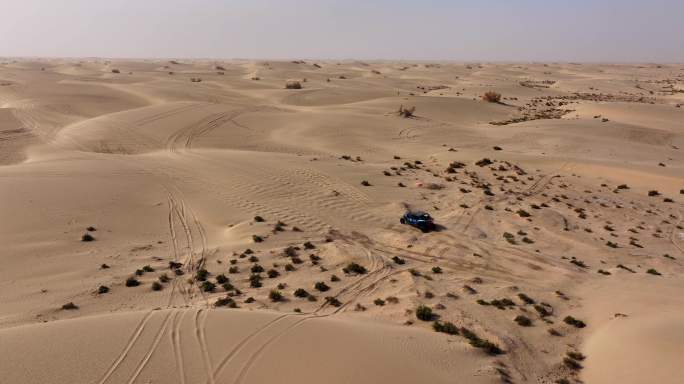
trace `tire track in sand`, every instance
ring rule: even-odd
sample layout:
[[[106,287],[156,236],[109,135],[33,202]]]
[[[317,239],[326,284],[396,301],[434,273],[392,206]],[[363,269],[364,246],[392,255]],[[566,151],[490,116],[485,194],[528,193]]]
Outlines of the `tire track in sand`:
[[[155,311],[149,311],[140,321],[133,332],[129,338],[128,342],[120,354],[97,384],[104,384],[118,368],[126,357],[130,351],[137,342],[148,323]]]

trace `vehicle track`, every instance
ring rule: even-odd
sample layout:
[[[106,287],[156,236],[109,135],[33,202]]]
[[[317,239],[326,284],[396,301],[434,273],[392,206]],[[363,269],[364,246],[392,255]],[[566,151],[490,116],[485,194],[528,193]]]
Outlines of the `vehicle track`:
[[[181,336],[181,328],[186,311],[176,311],[174,315],[171,334],[171,342],[173,350],[175,363],[178,370],[180,383],[185,384],[186,380],[184,368],[184,364],[182,348],[180,336]]]
[[[136,327],[134,331],[129,338],[128,342],[120,354],[107,371],[98,383],[100,384],[104,384],[118,368],[126,357],[130,351],[139,339],[147,324],[153,315],[155,311],[148,311],[140,321]]]
[[[201,355],[204,367],[207,374],[209,384],[214,384],[215,382],[214,370],[211,359],[206,340],[205,330],[206,324],[206,319],[208,315],[207,311],[200,308],[195,312],[194,321],[194,329],[195,337],[200,347]],[[201,316],[202,312],[206,315]]]
[[[153,342],[145,356],[140,361],[136,369],[129,380],[127,384],[133,384],[138,377],[149,361],[151,357],[157,349],[158,345],[167,329],[173,314],[173,311],[170,311],[166,316],[162,324],[155,337]]]

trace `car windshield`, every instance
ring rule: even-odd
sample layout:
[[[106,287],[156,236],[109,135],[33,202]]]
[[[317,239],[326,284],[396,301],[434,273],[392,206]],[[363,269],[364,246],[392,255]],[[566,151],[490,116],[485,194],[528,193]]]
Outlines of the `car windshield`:
[[[429,220],[431,219],[430,215],[424,212],[412,212],[409,214],[415,218],[415,219],[424,220]]]

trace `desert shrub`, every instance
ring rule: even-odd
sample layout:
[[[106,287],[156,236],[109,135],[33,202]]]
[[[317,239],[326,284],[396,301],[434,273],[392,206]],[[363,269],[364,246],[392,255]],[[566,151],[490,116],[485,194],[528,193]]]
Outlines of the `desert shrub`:
[[[263,217],[258,215],[254,217],[254,221],[257,222],[263,222],[265,221]]]
[[[160,283],[166,283],[170,281],[170,280],[169,276],[165,273],[161,275],[160,275],[158,279]]]
[[[538,313],[540,316],[541,317],[546,317],[551,315],[551,312],[544,306],[539,304],[535,304],[533,307]]]
[[[399,301],[398,297],[390,296],[385,299],[388,303],[393,304],[397,304]]]
[[[279,276],[281,274],[275,269],[271,269],[267,272],[267,276],[270,278],[275,278]]]
[[[255,263],[259,261],[259,258],[257,256],[253,255],[251,255],[248,259],[249,262]]]
[[[181,263],[173,261],[169,261],[169,268],[172,269],[179,269],[184,265]]]
[[[392,259],[395,264],[401,265],[405,264],[405,260],[397,256],[394,256]]]
[[[104,263],[102,264],[101,264],[100,268],[103,269],[108,269],[111,267],[108,264]]]
[[[83,242],[91,242],[95,240],[95,239],[91,234],[87,233],[86,233],[82,235],[81,240]]]
[[[262,279],[260,275],[258,274],[252,274],[249,279],[250,283],[250,286],[253,288],[260,288],[262,285],[261,281]]]
[[[581,352],[575,351],[569,351],[565,354],[573,360],[582,361],[586,358]]]
[[[515,317],[514,320],[517,324],[524,327],[528,327],[532,325],[532,320],[529,318],[523,315],[519,315]]]
[[[120,72],[120,70],[118,69],[112,69],[111,72],[115,74],[119,74]]]
[[[285,271],[290,272],[295,271],[296,269],[293,264],[286,264],[284,268],[285,268]]]
[[[235,287],[231,284],[228,282],[222,284],[222,288],[226,291],[230,291],[235,289]]]
[[[434,294],[430,291],[425,291],[424,293],[424,297],[428,299],[430,299],[434,298]]]
[[[152,287],[151,287],[153,291],[159,291],[163,289],[163,285],[160,282],[156,281],[152,283]]]
[[[474,339],[468,339],[471,346],[481,349],[490,355],[499,355],[504,353],[498,345],[487,340],[481,339],[479,337]]]
[[[287,81],[285,87],[287,89],[302,89],[302,86],[300,82],[298,81]]]
[[[526,218],[531,216],[531,214],[525,210],[519,209],[517,212],[517,214],[521,217]]]
[[[279,291],[275,290],[271,290],[269,294],[269,299],[273,302],[277,302],[282,301],[283,297],[282,293]]]
[[[285,248],[283,252],[285,256],[290,257],[298,256],[297,255],[297,248],[292,246],[289,246]]]
[[[316,282],[314,286],[315,289],[321,292],[324,292],[329,290],[330,288],[328,285],[323,282]]]
[[[64,310],[75,310],[79,308],[77,305],[72,302],[70,302],[65,304],[60,307]]]
[[[141,269],[145,272],[154,272],[154,270],[150,265],[146,265]]]
[[[309,241],[308,241],[303,244],[304,249],[311,250],[311,249],[315,249],[317,247],[314,244]]]
[[[306,290],[302,288],[298,288],[298,289],[294,291],[294,296],[300,298],[305,298],[309,296],[309,294]]]
[[[333,274],[330,279],[331,282],[336,282],[340,281],[340,278],[337,276]]]
[[[342,270],[346,273],[364,274],[367,272],[366,268],[356,263],[352,262],[351,262]]]
[[[253,235],[252,237],[254,242],[256,243],[260,243],[264,241],[263,237],[258,235]]]
[[[197,271],[195,275],[195,279],[198,281],[206,281],[209,275],[209,273],[206,269],[202,268]]]
[[[432,272],[436,274],[440,274],[442,273],[442,269],[438,266],[436,266],[432,268]]]
[[[98,288],[97,293],[100,294],[104,294],[109,292],[109,287],[102,285],[101,284]]]
[[[501,94],[493,91],[487,91],[482,97],[483,100],[488,102],[495,103],[499,103],[501,99]]]
[[[215,290],[216,286],[215,284],[209,281],[204,281],[201,285],[201,289],[205,292],[212,292]]]
[[[262,266],[258,264],[254,264],[250,269],[252,273],[259,273],[264,272],[264,268]]]
[[[490,305],[490,303],[483,299],[480,299],[476,300],[476,303],[480,305],[486,306]]]
[[[325,298],[326,302],[327,303],[335,307],[339,307],[343,304],[336,298],[331,296],[329,296]]]
[[[239,267],[237,266],[231,266],[228,271],[230,275],[231,274],[235,274],[239,273]]]
[[[304,261],[300,258],[301,257],[295,256],[291,258],[292,263],[297,264],[302,264],[303,262]]]
[[[229,282],[228,276],[227,278],[224,274],[218,274],[220,275],[216,276],[216,282],[219,284],[224,284],[228,282]]]
[[[125,282],[125,286],[128,287],[135,287],[140,285],[140,283],[137,279],[133,277],[129,277]]]
[[[251,303],[255,302],[256,300],[252,297],[248,297],[244,302],[248,304]]]
[[[518,296],[525,304],[535,304],[535,300],[534,300],[527,295],[523,293],[519,293]]]
[[[573,326],[577,328],[583,328],[587,325],[584,322],[571,316],[566,316],[563,320],[565,323]]]
[[[491,301],[490,304],[498,308],[499,309],[504,309],[507,307],[511,307],[515,306],[515,304],[511,299],[505,298],[501,298],[503,299],[496,299]]]
[[[550,335],[555,336],[562,336],[562,334],[560,332],[553,328],[550,328],[546,330]]]
[[[138,269],[133,273],[137,276],[142,276],[144,274],[144,270],[142,269]]]
[[[663,275],[655,269],[651,268],[647,270],[647,273],[658,276]]]
[[[378,306],[383,306],[385,305],[385,301],[379,298],[374,300],[374,304]]]
[[[371,186],[370,182],[366,181],[368,180],[363,180],[361,183],[362,186]]]
[[[398,111],[398,115],[405,118],[410,118],[414,116],[415,111],[416,107],[415,106],[408,108],[404,108],[403,105],[401,105]]]
[[[237,308],[237,305],[235,301],[230,297],[224,297],[226,298],[221,298],[217,300],[214,304],[215,307],[222,307],[226,306],[232,308]]]
[[[582,365],[577,361],[569,357],[564,357],[563,360],[563,364],[567,367],[574,370],[578,370],[582,368]]]
[[[433,329],[437,332],[445,333],[451,335],[459,335],[460,333],[458,327],[453,324],[453,323],[446,321],[444,322],[436,321],[434,322],[433,323]]]
[[[417,318],[423,321],[428,321],[432,320],[433,316],[432,309],[429,307],[422,305],[421,305],[416,308],[415,313]]]

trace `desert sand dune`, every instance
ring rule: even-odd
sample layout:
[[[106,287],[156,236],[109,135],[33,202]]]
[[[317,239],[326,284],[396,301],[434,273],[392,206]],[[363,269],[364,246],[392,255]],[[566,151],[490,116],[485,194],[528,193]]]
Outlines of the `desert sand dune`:
[[[39,59],[7,61],[0,66],[0,296],[0,381],[4,383],[65,383],[434,382],[680,382],[676,359],[681,354],[684,239],[684,112],[684,69],[679,65],[429,63],[308,61]],[[429,211],[439,226],[427,234],[398,221],[407,209]],[[501,96],[488,102],[482,96],[490,90]],[[286,83],[298,83],[303,89],[286,89]]]

